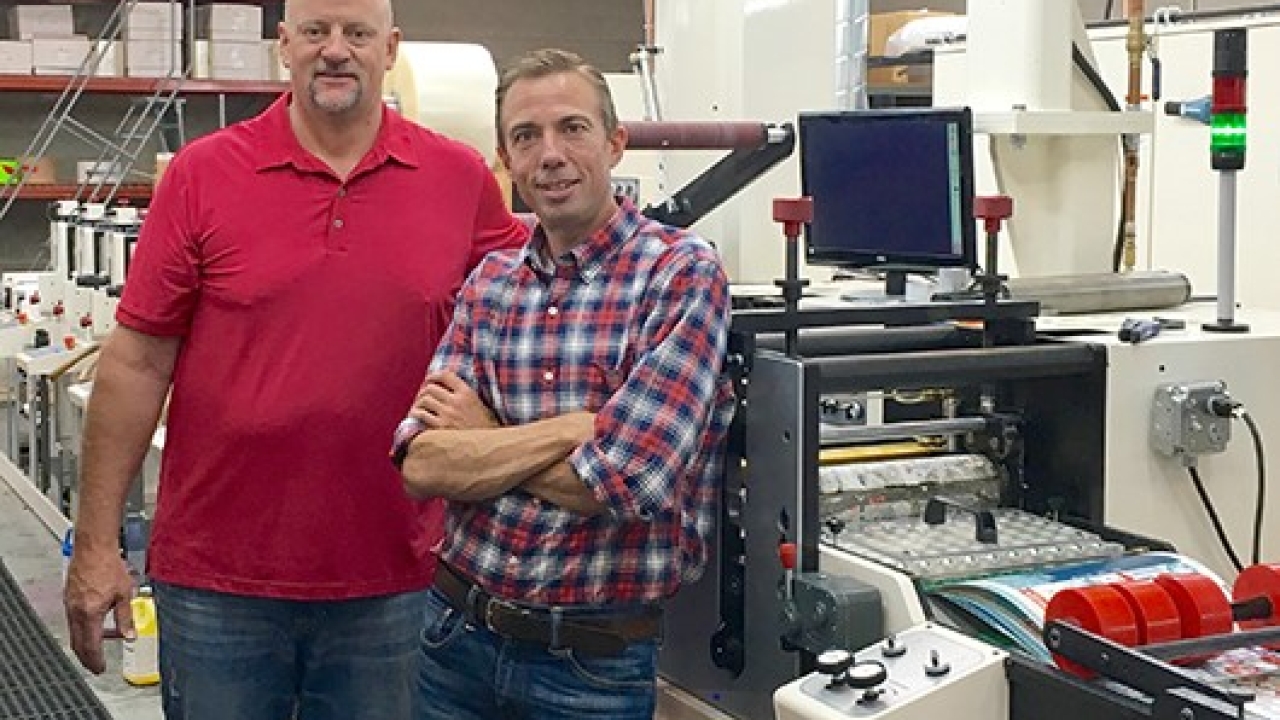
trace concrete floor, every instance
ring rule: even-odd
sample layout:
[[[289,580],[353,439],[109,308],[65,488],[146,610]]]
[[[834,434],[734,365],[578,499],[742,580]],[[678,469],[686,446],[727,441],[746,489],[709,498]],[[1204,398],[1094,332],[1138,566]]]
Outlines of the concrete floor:
[[[59,543],[47,528],[25,505],[4,482],[0,482],[0,556],[53,636],[60,641],[68,653],[66,623],[61,603],[62,581],[62,562]],[[121,645],[119,641],[107,641],[108,670],[101,676],[84,675],[115,720],[162,720],[158,687],[136,688],[124,682],[120,672]]]

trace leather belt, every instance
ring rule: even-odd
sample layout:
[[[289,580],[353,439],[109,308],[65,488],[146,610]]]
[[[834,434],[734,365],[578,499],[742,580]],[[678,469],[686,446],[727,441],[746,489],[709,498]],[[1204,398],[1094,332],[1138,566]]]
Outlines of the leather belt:
[[[441,561],[436,572],[435,586],[455,609],[463,612],[468,621],[507,639],[535,643],[551,648],[566,648],[589,656],[615,656],[621,654],[630,643],[658,637],[661,627],[661,611],[657,607],[624,615],[580,617],[562,608],[531,607],[492,596]]]

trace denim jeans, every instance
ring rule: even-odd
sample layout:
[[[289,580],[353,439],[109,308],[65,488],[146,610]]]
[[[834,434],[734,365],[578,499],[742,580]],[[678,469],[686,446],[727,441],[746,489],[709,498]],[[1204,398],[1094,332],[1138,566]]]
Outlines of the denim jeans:
[[[292,601],[240,596],[155,583],[160,638],[159,651],[164,715],[169,720],[388,720],[412,718],[415,699],[416,651],[426,593],[420,592],[345,601]]]
[[[565,720],[576,718],[623,720],[650,720],[655,712],[657,641],[631,643],[622,655],[611,657],[584,656],[567,649],[551,649],[538,645],[505,639],[484,628],[470,625],[460,612],[451,607],[438,590],[428,593],[425,627],[422,632],[419,678],[418,720],[492,720],[496,718],[530,720]]]

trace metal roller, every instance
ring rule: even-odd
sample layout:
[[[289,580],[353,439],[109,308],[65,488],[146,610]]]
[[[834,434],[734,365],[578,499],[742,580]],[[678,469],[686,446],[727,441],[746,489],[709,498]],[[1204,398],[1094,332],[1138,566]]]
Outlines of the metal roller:
[[[1065,314],[1170,308],[1186,302],[1191,297],[1191,286],[1188,278],[1180,273],[1157,271],[1145,271],[1120,274],[1104,273],[1018,278],[1008,280],[1009,293],[1015,300],[1038,301],[1043,312]]]
[[[739,121],[720,122],[714,121],[623,121],[622,125],[626,128],[628,135],[627,148],[632,149],[683,149],[700,150],[756,148],[775,141],[770,126],[762,122]]]

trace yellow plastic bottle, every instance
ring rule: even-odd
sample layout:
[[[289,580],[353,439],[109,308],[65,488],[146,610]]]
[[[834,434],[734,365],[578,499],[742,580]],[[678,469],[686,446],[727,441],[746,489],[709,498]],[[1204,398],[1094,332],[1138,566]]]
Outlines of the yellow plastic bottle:
[[[155,685],[160,682],[160,674],[158,664],[158,627],[154,601],[148,588],[141,588],[139,594],[130,602],[136,634],[135,640],[123,642],[122,673],[124,680],[132,685],[139,686]]]

